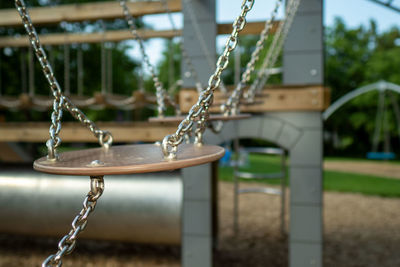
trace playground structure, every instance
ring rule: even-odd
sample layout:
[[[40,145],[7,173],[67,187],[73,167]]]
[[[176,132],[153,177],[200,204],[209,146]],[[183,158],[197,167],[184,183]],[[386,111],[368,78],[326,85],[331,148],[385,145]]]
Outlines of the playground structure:
[[[323,112],[322,116],[325,121],[336,111],[344,105],[354,99],[369,92],[378,91],[379,93],[375,123],[375,127],[373,137],[373,141],[372,152],[367,153],[367,158],[372,159],[393,159],[397,156],[390,150],[390,144],[388,130],[387,106],[385,102],[386,96],[391,102],[396,120],[398,134],[400,138],[400,109],[392,93],[393,92],[400,94],[400,86],[386,81],[380,81],[375,83],[369,84],[355,89],[339,98]],[[384,151],[379,153],[378,148],[382,131],[384,136]]]
[[[237,138],[253,137],[275,142],[289,151],[290,161],[291,195],[290,210],[291,217],[289,234],[290,254],[290,266],[322,266],[322,195],[321,190],[322,170],[322,122],[320,113],[327,105],[327,90],[321,86],[310,88],[310,85],[321,84],[323,75],[322,36],[322,0],[316,6],[314,1],[302,0],[295,21],[285,44],[283,73],[285,88],[265,89],[266,103],[263,108],[254,109],[248,111],[260,113],[247,120],[227,122],[219,134],[205,132],[204,143],[216,144]],[[211,266],[212,258],[212,244],[216,237],[215,227],[217,210],[215,205],[216,191],[215,177],[212,166],[208,164],[185,168],[179,171],[183,188],[182,198],[181,228],[182,262],[184,266]],[[156,141],[173,132],[176,126],[161,124],[155,125],[130,123],[126,125],[111,125],[117,129],[112,132],[118,133],[125,128],[125,139],[115,135],[113,137],[120,142],[129,141]],[[209,51],[215,51],[215,38],[216,34],[215,19],[215,1],[194,1],[190,3],[197,12],[199,22],[198,26],[202,32]],[[201,81],[205,84],[208,79],[210,67],[197,39],[193,37],[193,21],[185,20],[183,32],[184,46],[196,63],[194,66]],[[5,124],[1,125],[0,136],[2,142],[29,141],[42,141],[46,135],[25,134],[15,134],[28,124]],[[77,134],[76,124],[71,124],[69,135],[61,136],[64,141],[89,141],[85,135]],[[194,88],[196,83],[193,78],[182,75],[184,88]],[[46,131],[45,126],[33,124],[32,131]],[[188,9],[182,8],[185,16]],[[183,62],[183,71],[187,68]],[[67,130],[63,127],[64,135]],[[49,19],[42,22],[49,23]],[[275,98],[268,98],[276,94]],[[183,0],[183,5],[188,4]],[[139,131],[135,126],[139,126]]]

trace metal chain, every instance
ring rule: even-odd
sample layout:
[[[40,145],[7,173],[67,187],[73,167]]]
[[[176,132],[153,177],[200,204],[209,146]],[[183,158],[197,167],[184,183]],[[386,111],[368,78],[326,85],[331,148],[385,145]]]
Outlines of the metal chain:
[[[301,0],[291,0],[288,4],[284,21],[280,25],[276,33],[273,41],[270,47],[262,65],[258,72],[256,80],[252,84],[248,90],[244,95],[247,102],[254,102],[255,94],[261,90],[262,90],[270,75],[267,69],[274,66],[278,58],[282,48],[285,40],[293,22],[296,13]]]
[[[152,64],[151,63],[147,54],[144,47],[144,42],[142,38],[138,33],[137,28],[135,24],[135,20],[132,15],[126,3],[126,0],[119,0],[121,6],[123,10],[124,17],[129,26],[131,32],[133,36],[137,39],[142,57],[144,62],[147,66],[150,72],[154,84],[156,89],[156,95],[158,107],[157,106],[158,112],[158,116],[163,117],[166,109],[165,102],[166,98],[171,104],[171,100],[173,107],[178,108],[177,113],[180,113],[179,109],[179,105],[172,99],[168,99],[166,90],[164,89],[163,85],[159,79]]]
[[[162,142],[162,148],[165,158],[171,160],[176,158],[177,146],[184,140],[184,136],[192,129],[195,119],[200,116],[199,122],[197,123],[196,136],[197,144],[200,140],[205,129],[205,123],[208,118],[208,110],[213,100],[213,94],[215,90],[221,84],[221,75],[223,71],[227,66],[229,62],[229,55],[236,47],[238,40],[238,33],[243,29],[246,24],[246,16],[253,6],[255,0],[244,0],[241,7],[241,12],[233,24],[233,29],[227,41],[223,52],[218,59],[214,73],[210,77],[207,88],[200,93],[197,103],[193,105],[185,119],[179,124],[177,131],[173,134],[165,136]]]
[[[39,37],[31,20],[29,13],[23,0],[15,0],[15,5],[18,12],[21,17],[24,27],[28,35],[32,47],[39,61],[45,76],[50,86],[54,98],[53,105],[53,110],[51,116],[51,123],[49,131],[50,138],[46,143],[48,150],[48,154],[47,158],[50,160],[57,160],[58,157],[56,149],[62,143],[59,135],[61,128],[62,108],[65,106],[71,113],[75,117],[82,118],[81,122],[84,122],[85,125],[91,125],[89,128],[98,139],[100,144],[107,147],[112,144],[112,135],[108,132],[99,130],[94,123],[87,118],[80,110],[73,105],[69,99],[62,94],[61,88],[55,77],[50,63],[40,42]]]
[[[193,65],[192,61],[182,43],[183,42],[179,42],[179,47],[181,51],[182,56],[189,70],[188,74],[193,78],[196,84],[196,87],[199,93],[202,91],[202,85],[199,78],[198,74],[195,69]],[[161,2],[167,14],[173,31],[176,32],[178,31],[175,23],[173,19],[171,10],[169,8],[167,0],[161,0]]]
[[[206,57],[206,59],[211,69],[215,66],[213,58],[215,56],[211,54],[206,44],[206,42],[202,33],[200,29],[200,26],[195,13],[192,6],[191,1],[193,0],[184,0],[182,1],[186,2],[188,8],[187,9],[189,15],[189,19],[191,20],[195,34]],[[221,91],[225,94],[228,92],[223,82],[221,80],[219,87]]]
[[[42,267],[62,266],[62,258],[63,256],[71,254],[75,248],[77,239],[80,233],[83,232],[87,225],[89,216],[94,210],[96,206],[98,200],[102,194],[104,190],[104,181],[103,176],[91,176],[91,186],[90,190],[87,194],[83,202],[83,207],[79,213],[72,222],[72,228],[67,235],[66,235],[59,241],[58,245],[58,249],[57,253],[51,255],[42,262]]]
[[[111,146],[113,142],[113,138],[111,132],[99,129],[96,124],[87,117],[70,99],[65,96],[62,96],[63,100],[63,107],[68,110],[73,117],[82,123],[85,127],[89,129],[98,140],[100,145],[105,148],[107,149]]]
[[[231,114],[237,114],[239,111],[239,102],[243,92],[243,88],[250,79],[252,73],[255,69],[255,65],[259,58],[261,52],[265,45],[267,39],[268,39],[270,31],[280,6],[281,6],[282,0],[277,0],[274,8],[270,16],[270,19],[267,20],[263,29],[260,34],[259,40],[257,41],[255,49],[252,53],[250,61],[247,63],[246,68],[242,75],[239,83],[238,83],[228,99],[225,104],[221,104],[221,111],[227,116]]]

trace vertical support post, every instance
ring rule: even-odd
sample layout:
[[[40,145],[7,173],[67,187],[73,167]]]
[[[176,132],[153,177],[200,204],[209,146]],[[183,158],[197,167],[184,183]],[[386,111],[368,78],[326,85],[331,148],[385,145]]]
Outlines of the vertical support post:
[[[183,192],[182,231],[182,266],[187,267],[208,267],[212,265],[212,251],[213,237],[217,224],[216,218],[213,218],[216,211],[216,182],[212,183],[212,171],[211,164],[204,165],[187,168],[182,170],[183,182]],[[212,72],[209,61],[210,55],[215,64],[216,44],[216,7],[215,0],[182,0],[183,22],[183,46],[191,60],[195,63],[193,65],[203,86],[207,84],[209,77]],[[190,74],[189,69],[184,60],[181,61],[181,70],[184,88],[195,88],[196,82]],[[191,19],[189,7],[196,16],[198,24],[194,25]],[[195,27],[200,30],[202,36],[196,36],[196,32]],[[207,56],[205,48],[207,48]]]
[[[212,168],[211,163],[182,169],[183,189],[182,222],[182,231],[181,235],[182,241],[182,245],[181,254],[183,267],[208,267],[212,266],[212,192],[211,188],[212,184],[211,175],[212,177]]]
[[[322,121],[320,112],[296,112],[296,117],[300,118],[295,123],[302,133],[300,140],[290,150],[290,185],[291,189],[290,198],[290,223],[289,246],[289,267],[308,266],[318,267],[322,265],[322,156]],[[284,68],[283,80],[285,84],[323,84],[323,39],[322,10],[323,0],[302,0],[285,44],[283,60]]]
[[[215,64],[216,46],[216,36],[217,32],[216,19],[216,9],[215,0],[182,0],[183,21],[184,19],[183,28],[183,45],[193,63],[195,69],[203,86],[207,84],[209,77],[213,71],[210,67],[210,63],[207,59],[211,56]],[[195,87],[195,80],[188,75],[188,68],[185,62],[183,60],[181,71],[183,79],[183,88]],[[191,7],[197,18],[198,25],[197,25],[203,36],[196,36],[196,32],[189,13],[189,9]],[[207,56],[205,49],[211,54]],[[202,47],[201,43],[205,44],[207,47]],[[205,40],[202,42],[198,41],[201,39]]]

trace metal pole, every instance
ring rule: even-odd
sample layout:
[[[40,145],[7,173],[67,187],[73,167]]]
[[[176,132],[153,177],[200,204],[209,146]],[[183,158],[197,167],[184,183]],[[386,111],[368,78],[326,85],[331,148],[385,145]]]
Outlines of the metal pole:
[[[65,95],[70,95],[70,49],[68,44],[64,44],[64,87]]]
[[[29,67],[28,65],[29,71],[29,96],[33,97],[34,96],[35,88],[35,77],[34,72],[35,74],[34,65],[34,60],[33,51],[31,47],[29,47],[29,63],[28,61]]]
[[[234,139],[234,150],[236,158],[234,166],[234,201],[233,218],[233,222],[234,236],[238,236],[237,235],[239,231],[239,221],[238,223],[239,217],[239,198],[238,200],[239,194],[239,179],[236,173],[238,171],[239,155],[239,147],[240,149],[239,143],[239,139],[238,137]]]
[[[322,165],[323,152],[322,139],[322,117],[320,111],[311,111],[309,112],[286,112],[283,119],[290,121],[296,117],[295,124],[302,132],[302,137],[290,150],[290,214],[289,237],[289,267],[322,267],[323,225],[322,182],[323,178]],[[300,4],[284,46],[283,59],[283,84],[323,84],[324,80],[323,15],[323,0],[301,0]]]

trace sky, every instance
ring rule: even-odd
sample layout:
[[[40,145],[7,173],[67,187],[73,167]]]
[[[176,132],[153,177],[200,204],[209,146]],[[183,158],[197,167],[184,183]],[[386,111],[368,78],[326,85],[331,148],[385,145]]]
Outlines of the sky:
[[[370,19],[374,19],[377,23],[378,27],[378,31],[383,31],[388,29],[393,26],[400,27],[400,14],[388,8],[379,5],[369,0],[324,0],[324,25],[328,27],[333,24],[335,17],[341,17],[349,27],[356,27],[360,25],[368,26]],[[240,11],[240,7],[242,0],[216,0],[217,4],[216,14],[218,23],[223,23],[232,22]],[[259,0],[255,2],[252,10],[248,14],[247,21],[261,21],[265,20],[272,10],[276,0]],[[164,40],[160,39],[152,39],[146,42],[146,50],[153,65],[160,61],[162,49],[164,48]],[[144,22],[159,30],[171,28],[167,15],[154,15],[144,17]],[[178,28],[182,28],[182,15],[178,14],[173,14],[173,18],[175,23]],[[217,47],[221,48],[225,42],[227,36],[218,36],[217,41]],[[139,48],[136,44],[130,54],[140,60]],[[400,0],[394,0],[394,4],[400,6]],[[278,17],[282,17],[283,11],[281,10]]]

